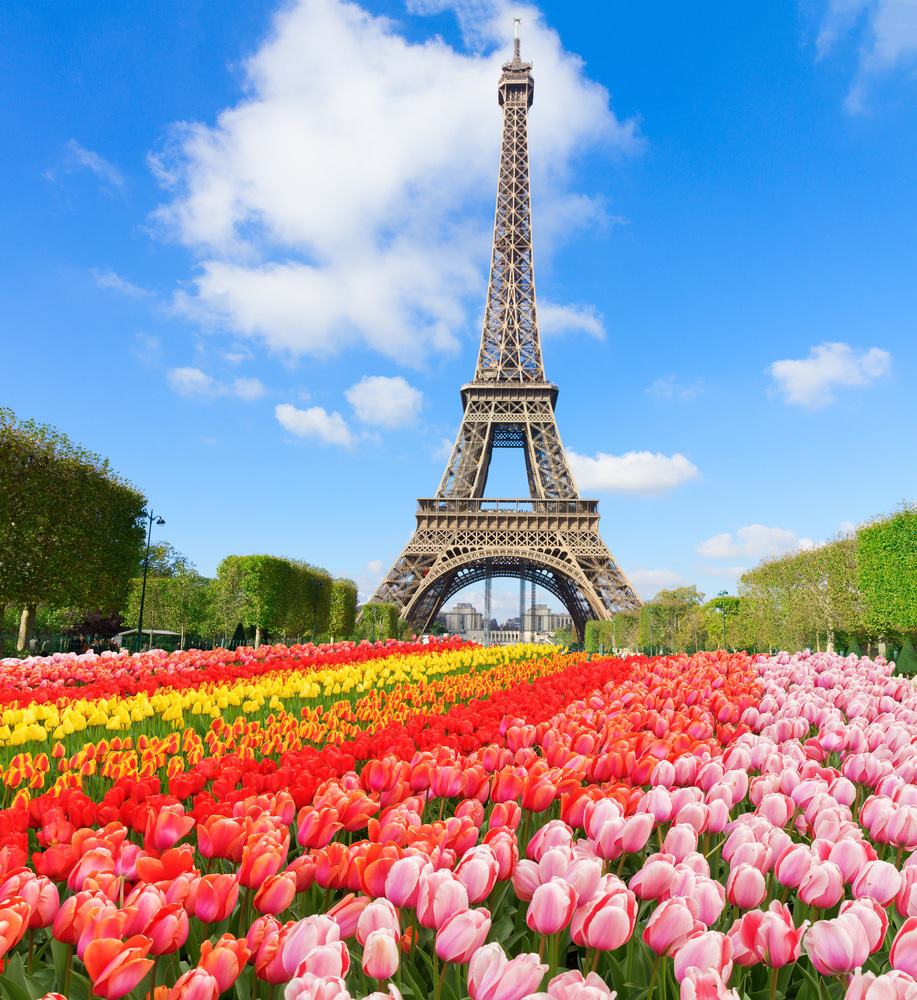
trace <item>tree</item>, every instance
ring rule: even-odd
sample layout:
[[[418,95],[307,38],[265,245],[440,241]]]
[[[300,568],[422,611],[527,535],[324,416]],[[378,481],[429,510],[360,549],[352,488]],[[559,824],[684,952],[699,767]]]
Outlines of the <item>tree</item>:
[[[885,636],[891,633],[904,634],[917,631],[917,506],[906,507],[894,515],[863,527],[857,533],[856,544],[857,582],[862,597],[864,616],[867,627],[875,634]]]
[[[20,648],[28,644],[38,604],[112,611],[121,606],[129,581],[139,562],[144,538],[140,519],[145,503],[144,496],[112,470],[107,460],[76,444],[56,429],[30,420],[18,422],[10,409],[0,409],[0,604],[13,603],[23,608],[19,639]]]
[[[332,581],[331,588],[328,629],[332,639],[342,639],[351,637],[354,633],[357,602],[357,585],[351,580],[344,578],[339,578]]]
[[[398,636],[398,627],[399,610],[396,605],[384,602],[369,602],[363,606],[358,623],[358,633],[361,638],[375,640],[394,638]]]
[[[282,630],[287,622],[291,591],[294,585],[295,572],[291,562],[274,556],[265,555],[231,556],[226,557],[218,566],[217,577],[225,583],[226,607],[231,607],[240,614],[238,618],[246,627],[255,627],[255,648],[261,645],[265,631]]]

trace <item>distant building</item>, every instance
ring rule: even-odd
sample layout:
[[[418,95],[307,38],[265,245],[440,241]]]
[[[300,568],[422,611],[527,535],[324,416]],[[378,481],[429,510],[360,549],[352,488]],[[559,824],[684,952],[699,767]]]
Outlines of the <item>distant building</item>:
[[[483,616],[471,603],[461,602],[445,610],[442,616],[446,630],[452,634],[463,634],[474,631],[483,632],[484,625]]]
[[[534,604],[526,611],[524,617],[524,630],[533,633],[550,633],[558,629],[567,628],[572,628],[572,617],[565,612],[554,612],[546,604]]]

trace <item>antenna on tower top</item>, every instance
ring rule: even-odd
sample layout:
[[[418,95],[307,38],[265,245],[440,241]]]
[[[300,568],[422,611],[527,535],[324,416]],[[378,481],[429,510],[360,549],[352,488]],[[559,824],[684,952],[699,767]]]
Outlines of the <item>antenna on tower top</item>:
[[[520,43],[519,32],[520,18],[515,16],[514,21],[514,57],[516,60],[520,60]]]

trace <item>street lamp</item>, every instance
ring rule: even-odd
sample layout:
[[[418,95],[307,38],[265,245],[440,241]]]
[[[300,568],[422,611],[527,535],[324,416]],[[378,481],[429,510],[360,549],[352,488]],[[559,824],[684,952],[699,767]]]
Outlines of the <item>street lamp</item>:
[[[154,523],[158,526],[163,526],[166,522],[162,517],[154,514],[152,510],[148,511],[143,511],[143,515],[148,519],[148,529],[142,583],[137,630],[137,648],[139,653],[142,637],[142,629],[146,587],[151,543],[151,537],[152,527]]]
[[[726,623],[727,613],[725,601],[721,600],[716,606],[716,610],[722,617],[722,627],[723,645],[724,651],[727,647],[727,640]],[[727,591],[723,590],[717,596],[720,598],[724,598],[729,596]]]

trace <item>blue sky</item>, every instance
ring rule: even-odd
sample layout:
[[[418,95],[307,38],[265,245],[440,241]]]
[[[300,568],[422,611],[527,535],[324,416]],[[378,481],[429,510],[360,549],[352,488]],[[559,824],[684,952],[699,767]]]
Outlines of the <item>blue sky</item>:
[[[917,495],[914,415],[917,199],[917,17],[912,0],[810,0],[757,5],[624,3],[514,5],[495,0],[275,4],[137,3],[126,5],[17,4],[0,24],[3,134],[0,217],[4,406],[63,428],[140,486],[169,521],[164,534],[209,574],[228,552],[265,551],[304,558],[372,586],[413,528],[414,499],[434,492],[460,415],[458,387],[474,370],[487,272],[500,122],[494,87],[517,12],[537,83],[531,119],[537,282],[547,373],[560,387],[558,421],[584,495],[599,496],[605,541],[643,594],[686,580],[714,594],[764,555],[821,540]],[[496,462],[488,494],[515,495],[523,489],[522,466]],[[513,607],[515,589],[508,584],[497,605]]]

